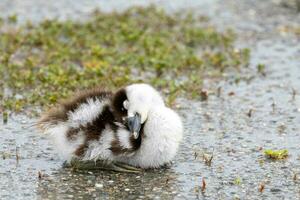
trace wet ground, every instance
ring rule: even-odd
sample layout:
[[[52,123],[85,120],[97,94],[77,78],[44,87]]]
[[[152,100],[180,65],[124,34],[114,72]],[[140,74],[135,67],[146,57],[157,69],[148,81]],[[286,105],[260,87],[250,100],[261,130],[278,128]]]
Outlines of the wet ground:
[[[180,150],[171,168],[145,172],[141,174],[128,174],[104,172],[93,172],[79,173],[60,168],[63,161],[59,159],[46,138],[38,134],[37,130],[29,125],[36,120],[20,115],[10,117],[7,124],[0,124],[0,151],[3,156],[0,161],[0,199],[85,199],[89,198],[102,199],[211,199],[300,199],[300,38],[293,34],[288,27],[300,26],[300,15],[292,8],[283,6],[279,2],[248,0],[239,1],[239,5],[233,0],[195,2],[195,1],[172,3],[156,1],[156,3],[171,11],[181,8],[192,9],[196,12],[210,16],[214,25],[221,29],[231,27],[239,34],[237,45],[252,48],[250,68],[242,69],[240,73],[227,72],[222,80],[207,79],[204,85],[210,94],[207,101],[199,102],[182,99],[178,101],[180,106],[178,110],[184,120],[185,128],[185,138]],[[73,6],[69,1],[60,1],[54,4],[35,4],[36,1],[7,1],[0,2],[1,15],[8,15],[18,11],[24,19],[38,20],[42,17],[64,16],[68,13],[72,16],[82,5],[83,11],[78,16],[92,9],[93,5],[102,6],[109,12],[111,7],[120,8],[122,4],[128,6],[132,5],[123,1],[113,1],[118,3],[104,3],[104,1],[91,1]],[[287,149],[290,157],[281,161],[272,161],[264,157],[263,149]],[[266,67],[262,72],[257,72],[257,63],[264,63]],[[211,165],[204,161],[212,155]],[[70,4],[66,13],[61,6]],[[133,4],[147,4],[142,1],[132,1]],[[22,3],[33,11],[24,10]],[[207,186],[203,190],[203,178]],[[38,6],[44,6],[40,10]]]

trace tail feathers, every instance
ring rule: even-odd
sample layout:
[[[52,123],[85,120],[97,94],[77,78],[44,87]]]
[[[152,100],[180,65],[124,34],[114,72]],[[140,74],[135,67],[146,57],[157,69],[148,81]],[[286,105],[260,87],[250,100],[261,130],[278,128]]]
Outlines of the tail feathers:
[[[50,110],[43,115],[42,116],[38,121],[36,125],[38,128],[45,132],[48,129],[52,128],[57,125],[61,122],[62,122],[66,121],[68,117],[64,107],[60,105],[58,107]]]

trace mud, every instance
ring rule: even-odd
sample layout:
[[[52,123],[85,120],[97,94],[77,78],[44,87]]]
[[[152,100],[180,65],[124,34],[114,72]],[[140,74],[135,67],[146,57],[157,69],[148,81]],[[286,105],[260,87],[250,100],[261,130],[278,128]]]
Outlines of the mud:
[[[219,29],[233,28],[238,34],[237,46],[246,46],[252,50],[250,67],[237,71],[227,71],[221,80],[208,77],[203,86],[209,91],[208,101],[192,101],[184,99],[178,99],[178,111],[182,116],[185,127],[185,138],[178,155],[170,168],[147,171],[141,174],[126,174],[110,172],[91,172],[79,173],[61,168],[62,162],[47,139],[43,136],[31,125],[35,120],[22,115],[10,116],[7,124],[0,124],[0,151],[2,155],[0,159],[0,199],[105,199],[300,199],[300,193],[300,44],[300,37],[281,27],[300,26],[300,16],[294,8],[286,8],[276,1],[242,0],[238,5],[233,0],[209,1],[168,3],[156,0],[156,4],[172,11],[178,9],[190,9],[201,14],[208,15]],[[67,16],[62,5],[67,5],[69,1],[60,1],[56,4],[44,3],[35,5],[33,1],[1,1],[0,6],[2,16],[16,11],[20,12],[22,19],[38,20],[49,16],[52,11],[58,16]],[[289,155],[288,159],[277,161],[268,160],[263,154],[263,149],[288,149]],[[121,4],[100,1],[88,1],[90,6],[84,7],[88,13],[89,9],[100,6],[109,11],[113,8],[119,8],[123,5],[130,6],[124,1],[116,1]],[[72,17],[81,6],[75,4],[68,8]],[[258,72],[256,66],[262,62],[266,67],[263,72]],[[34,11],[27,13],[21,2]],[[213,155],[210,165],[206,160]],[[133,5],[142,1],[131,1]],[[206,184],[203,189],[203,178]],[[38,6],[43,8],[37,11]]]

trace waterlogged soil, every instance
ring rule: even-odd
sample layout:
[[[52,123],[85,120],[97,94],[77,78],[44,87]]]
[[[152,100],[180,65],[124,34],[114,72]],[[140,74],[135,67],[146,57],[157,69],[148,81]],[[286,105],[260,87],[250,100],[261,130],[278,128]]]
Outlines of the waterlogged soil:
[[[0,199],[86,199],[90,198],[99,199],[258,199],[300,199],[300,44],[300,38],[286,27],[300,26],[299,14],[292,8],[287,8],[275,2],[267,1],[241,1],[237,6],[233,1],[228,0],[219,2],[215,2],[193,5],[191,1],[188,5],[179,2],[178,8],[188,8],[200,13],[209,15],[216,26],[221,29],[231,26],[238,34],[237,46],[245,46],[251,48],[251,58],[249,67],[238,72],[226,72],[222,79],[207,79],[204,83],[204,87],[208,92],[208,99],[204,101],[178,99],[177,109],[182,117],[185,127],[185,136],[179,152],[170,168],[146,171],[140,174],[129,174],[109,172],[75,172],[61,167],[63,162],[58,156],[50,142],[31,125],[36,121],[23,115],[13,115],[8,118],[8,123],[0,125],[0,151],[2,155],[0,159]],[[271,149],[276,150],[287,149],[289,154],[288,158],[281,160],[270,160],[264,156],[264,149]],[[258,63],[263,63],[266,67],[260,67],[258,72],[257,67]],[[169,6],[165,3],[160,5],[168,9],[176,2]],[[61,14],[64,9],[59,7]]]

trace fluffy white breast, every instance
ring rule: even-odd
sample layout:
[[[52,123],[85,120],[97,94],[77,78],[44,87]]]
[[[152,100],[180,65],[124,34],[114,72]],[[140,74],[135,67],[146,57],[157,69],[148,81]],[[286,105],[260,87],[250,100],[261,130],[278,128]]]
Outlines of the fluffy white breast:
[[[175,156],[182,138],[183,128],[181,120],[177,114],[172,110],[163,106],[158,107],[154,107],[149,111],[147,120],[144,127],[144,134],[142,140],[142,144],[139,150],[129,162],[130,164],[141,167],[146,168],[155,168],[160,166],[171,161]]]

